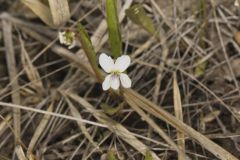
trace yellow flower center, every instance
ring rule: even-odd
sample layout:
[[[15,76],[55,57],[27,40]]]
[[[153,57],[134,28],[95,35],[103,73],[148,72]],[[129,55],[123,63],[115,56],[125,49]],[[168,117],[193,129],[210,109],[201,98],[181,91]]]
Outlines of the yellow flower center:
[[[112,74],[119,75],[121,72],[117,70],[113,70],[115,71],[111,71]]]

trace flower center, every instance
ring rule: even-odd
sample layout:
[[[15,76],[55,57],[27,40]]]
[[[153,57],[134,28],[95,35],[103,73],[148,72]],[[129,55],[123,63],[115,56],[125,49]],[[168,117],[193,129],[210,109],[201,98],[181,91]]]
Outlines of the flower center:
[[[64,39],[66,43],[70,44],[73,43],[73,42],[75,38],[75,33],[70,31],[66,31],[64,35],[64,38],[66,39]]]
[[[121,72],[117,70],[112,71],[110,72],[115,75],[119,75]]]

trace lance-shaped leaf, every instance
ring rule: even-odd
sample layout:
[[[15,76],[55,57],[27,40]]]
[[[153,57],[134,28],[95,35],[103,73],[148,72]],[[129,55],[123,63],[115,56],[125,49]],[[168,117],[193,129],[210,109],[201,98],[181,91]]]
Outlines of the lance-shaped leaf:
[[[135,5],[134,5],[128,9],[126,11],[126,15],[130,18],[132,22],[138,25],[144,29],[152,35],[153,35],[158,39],[159,37],[158,36],[155,28],[153,22],[147,15],[142,5],[141,4],[137,4]]]
[[[109,34],[109,41],[112,53],[112,54],[115,58],[119,57],[122,53],[122,44],[121,40],[120,27],[118,19],[117,12],[116,1],[114,0],[106,0],[106,15],[108,28]]]
[[[99,70],[97,61],[96,54],[95,52],[89,36],[84,27],[79,23],[77,29],[79,33],[79,35],[78,36],[81,43],[83,49],[88,58],[89,62],[90,62],[91,66],[100,82],[103,81],[103,77],[101,71]]]

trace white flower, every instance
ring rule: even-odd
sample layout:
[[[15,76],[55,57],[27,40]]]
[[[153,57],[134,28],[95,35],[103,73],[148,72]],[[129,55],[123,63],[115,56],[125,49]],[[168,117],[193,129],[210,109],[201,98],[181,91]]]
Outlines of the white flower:
[[[63,44],[67,45],[68,47],[68,49],[73,49],[71,48],[75,47],[76,43],[75,38],[75,33],[70,31],[62,31],[64,32],[59,32],[58,34],[60,43]]]
[[[103,90],[107,90],[111,87],[112,89],[116,90],[120,87],[120,83],[121,81],[121,85],[125,88],[130,88],[132,83],[130,78],[129,78],[127,74],[123,73],[128,67],[130,64],[130,57],[126,55],[123,55],[117,58],[115,62],[114,61],[110,56],[108,56],[104,53],[102,53],[99,58],[99,63],[105,72],[109,73],[105,78],[103,84],[102,82],[102,86]]]

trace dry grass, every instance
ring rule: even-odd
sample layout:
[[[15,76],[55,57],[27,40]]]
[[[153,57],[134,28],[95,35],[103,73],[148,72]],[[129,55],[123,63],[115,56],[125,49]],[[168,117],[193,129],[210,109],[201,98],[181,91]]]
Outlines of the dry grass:
[[[240,158],[240,120],[240,109],[239,105],[240,95],[239,70],[240,58],[239,6],[234,6],[234,0],[185,0],[174,1],[154,0],[140,1],[134,0],[118,1],[119,21],[121,25],[123,52],[131,56],[132,60],[128,73],[134,83],[131,89],[121,89],[118,93],[103,91],[80,43],[73,49],[69,50],[58,42],[58,31],[69,29],[75,31],[77,22],[81,22],[88,32],[97,56],[102,52],[110,53],[105,6],[105,1],[91,0],[71,1],[63,0],[55,2],[50,0],[33,1],[29,0],[15,1],[0,0],[0,119],[0,159],[7,160],[14,159],[27,160],[44,159],[49,160],[70,159],[144,159],[147,153],[151,159],[162,160],[188,159],[205,160],[219,159],[226,160],[236,160]],[[156,28],[161,38],[156,39],[139,26],[133,23],[125,14],[125,10],[136,3],[141,3],[144,9]],[[108,107],[117,109],[108,111]],[[103,109],[102,105],[109,106]]]

